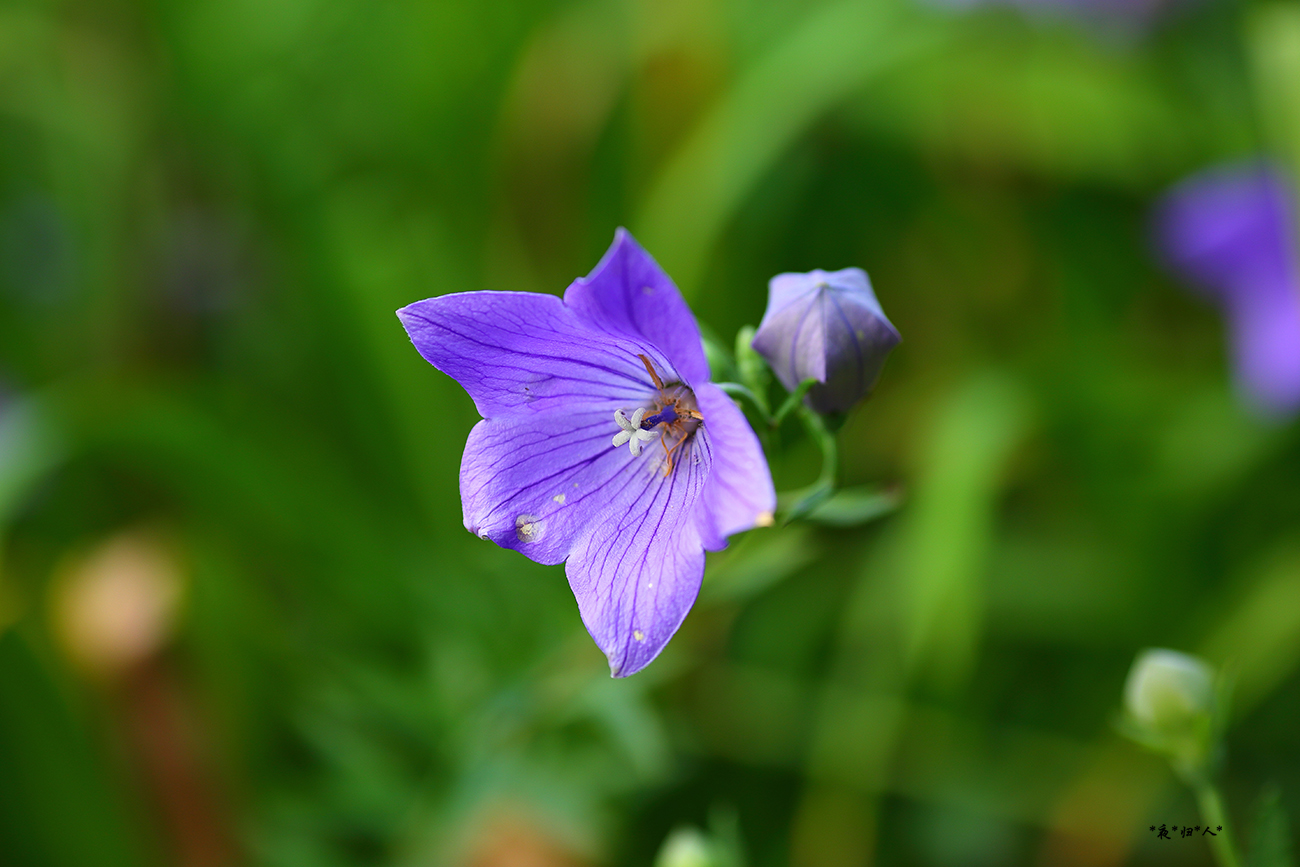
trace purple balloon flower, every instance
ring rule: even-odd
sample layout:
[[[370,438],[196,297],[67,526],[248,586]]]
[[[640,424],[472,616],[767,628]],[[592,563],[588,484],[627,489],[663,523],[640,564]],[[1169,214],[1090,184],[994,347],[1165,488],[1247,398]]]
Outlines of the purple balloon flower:
[[[1286,414],[1300,410],[1300,272],[1296,252],[1297,231],[1289,181],[1276,167],[1256,163],[1216,168],[1194,176],[1171,191],[1157,210],[1157,242],[1166,261],[1180,275],[1209,294],[1222,308],[1228,321],[1237,383],[1249,403],[1268,414]]]
[[[844,412],[872,389],[891,350],[900,342],[900,335],[884,315],[864,271],[855,267],[833,272],[786,273],[775,276],[769,282],[769,304],[751,346],[766,359],[786,389],[792,391],[807,378],[818,380],[808,393],[809,404],[820,413]]]
[[[704,551],[724,548],[728,535],[771,522],[776,496],[759,441],[732,400],[711,381],[698,326],[673,282],[623,229],[591,275],[571,284],[563,296],[509,292],[469,292],[420,301],[397,312],[420,355],[464,386],[484,418],[472,429],[462,459],[460,482],[466,528],[544,565],[564,562],[586,628],[608,658],[613,677],[632,675],[655,658],[679,627],[697,596],[704,569]]]

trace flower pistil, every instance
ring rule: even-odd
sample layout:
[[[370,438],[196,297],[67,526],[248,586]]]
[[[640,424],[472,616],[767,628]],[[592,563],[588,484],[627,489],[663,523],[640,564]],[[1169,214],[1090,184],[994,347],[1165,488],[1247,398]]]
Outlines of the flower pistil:
[[[613,447],[619,447],[628,443],[631,454],[638,457],[644,444],[655,437],[658,432],[642,428],[642,422],[646,409],[642,407],[636,410],[629,420],[622,409],[616,409],[614,415],[615,421],[621,429],[612,439]]]
[[[665,452],[666,461],[664,475],[670,474],[673,467],[673,453],[690,438],[703,421],[703,416],[695,407],[694,397],[690,388],[679,382],[665,384],[646,355],[638,354],[655,386],[657,392],[652,400],[654,412],[647,416],[647,407],[638,407],[629,419],[621,408],[615,411],[615,421],[621,429],[612,439],[613,447],[620,447],[627,443],[633,456],[639,456],[644,444],[662,433],[660,440]],[[676,439],[671,447],[664,441],[669,438]]]

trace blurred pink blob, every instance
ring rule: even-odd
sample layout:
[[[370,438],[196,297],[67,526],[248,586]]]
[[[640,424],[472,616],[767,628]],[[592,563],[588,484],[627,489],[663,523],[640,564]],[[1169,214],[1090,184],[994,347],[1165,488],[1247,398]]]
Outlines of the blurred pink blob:
[[[157,653],[170,636],[179,605],[183,583],[182,572],[174,554],[163,543],[147,533],[136,531],[114,536],[71,564],[56,584],[52,610],[56,634],[72,662],[87,673],[107,679],[119,678]]]

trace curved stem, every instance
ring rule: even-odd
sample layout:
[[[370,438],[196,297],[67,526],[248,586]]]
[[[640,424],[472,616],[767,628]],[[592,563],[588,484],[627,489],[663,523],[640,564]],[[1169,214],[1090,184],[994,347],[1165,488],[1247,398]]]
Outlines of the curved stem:
[[[817,379],[809,378],[800,383],[793,392],[789,393],[786,399],[777,410],[770,423],[774,427],[779,426],[786,416],[798,406],[811,387],[817,383]]]
[[[761,421],[768,427],[772,426],[772,418],[763,402],[746,386],[739,383],[725,382],[716,382],[715,385],[729,395],[744,399],[750,406]]]
[[[1204,778],[1191,782],[1203,818],[1208,826],[1220,827],[1225,826],[1225,813],[1220,795],[1216,787]],[[1219,867],[1240,867],[1241,862],[1235,848],[1231,842],[1228,830],[1222,830],[1209,841]]]
[[[811,486],[798,492],[796,501],[784,515],[784,522],[788,523],[809,513],[834,493],[835,481],[838,469],[837,441],[834,434],[830,432],[821,416],[804,406],[798,405],[798,414],[810,436],[817,445],[822,454],[822,468],[818,480]]]

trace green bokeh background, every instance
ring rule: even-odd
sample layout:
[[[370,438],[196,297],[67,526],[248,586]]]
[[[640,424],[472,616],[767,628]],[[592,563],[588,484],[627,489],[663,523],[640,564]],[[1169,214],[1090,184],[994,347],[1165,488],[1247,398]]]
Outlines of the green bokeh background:
[[[1161,645],[1199,654],[1234,673],[1223,780],[1235,839],[1245,842],[1256,797],[1272,783],[1289,809],[1300,789],[1300,426],[1252,417],[1235,396],[1218,314],[1162,273],[1149,252],[1149,213],[1156,195],[1197,168],[1266,151],[1290,160],[1300,107],[1285,72],[1300,56],[1294,7],[1204,0],[1144,27],[990,8],[965,12],[901,0],[478,0],[83,0],[4,0],[0,8],[0,648],[0,863],[19,867],[453,865],[649,865],[672,828],[694,824],[753,866],[1210,864],[1203,839],[1156,840],[1148,825],[1198,823],[1195,804],[1164,765],[1115,733],[1124,674],[1140,648]],[[563,574],[472,537],[461,525],[456,471],[475,408],[465,394],[414,352],[392,311],[432,294],[483,289],[557,292],[591,267],[624,224],[677,281],[704,324],[725,340],[763,315],[768,277],[782,271],[863,266],[902,337],[877,391],[840,431],[841,482],[901,491],[900,509],[864,526],[793,525],[750,532],[710,559],[701,599],[665,654],[642,674],[616,682],[583,628]],[[157,652],[108,674],[77,663],[59,609],[80,562],[123,533],[170,552],[183,593]],[[804,486],[817,475],[817,452],[792,429],[772,456],[778,489]]]

